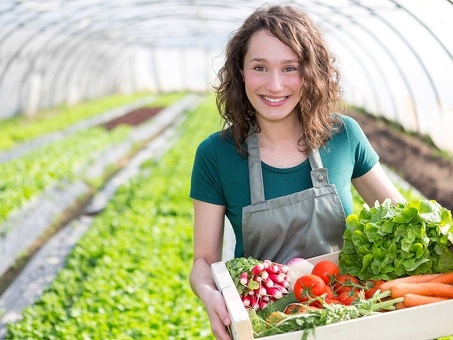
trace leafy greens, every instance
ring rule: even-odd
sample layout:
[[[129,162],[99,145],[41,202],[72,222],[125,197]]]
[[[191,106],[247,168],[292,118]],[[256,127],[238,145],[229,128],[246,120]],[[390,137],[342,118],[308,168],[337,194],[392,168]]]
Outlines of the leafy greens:
[[[344,245],[339,255],[339,265],[341,273],[347,273],[358,277],[362,280],[375,279],[383,279],[387,280],[410,275],[453,271],[453,240],[453,222],[451,212],[433,200],[422,199],[393,205],[389,199],[371,208],[366,205],[359,214],[350,214],[346,220],[346,229],[343,236],[344,240]]]

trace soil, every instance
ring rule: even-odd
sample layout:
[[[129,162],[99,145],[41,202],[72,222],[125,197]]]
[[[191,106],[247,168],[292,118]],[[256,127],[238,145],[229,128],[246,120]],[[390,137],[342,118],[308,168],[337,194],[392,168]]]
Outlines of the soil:
[[[121,124],[134,126],[138,126],[152,117],[163,109],[160,107],[146,108],[142,108],[136,109],[122,116],[108,122],[102,125],[106,130],[111,130]]]
[[[371,143],[380,157],[382,163],[395,170],[398,174],[419,191],[428,199],[433,199],[446,208],[453,211],[453,159],[450,157],[442,156],[439,150],[425,142],[420,138],[410,135],[390,126],[385,122],[368,115],[352,112],[349,115],[356,119],[361,126]]]

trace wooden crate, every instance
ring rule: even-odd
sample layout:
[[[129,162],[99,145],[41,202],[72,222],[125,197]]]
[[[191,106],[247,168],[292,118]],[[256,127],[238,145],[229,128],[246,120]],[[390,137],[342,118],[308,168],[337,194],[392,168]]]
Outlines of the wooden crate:
[[[308,340],[340,339],[357,340],[383,340],[415,340],[426,340],[448,335],[453,335],[453,299],[428,305],[387,312],[315,328],[315,333],[308,336]],[[232,322],[230,330],[233,340],[245,340],[254,339],[250,320],[224,262],[212,263],[212,270],[217,287],[223,294]],[[304,331],[296,331],[279,335],[259,338],[265,340],[301,340]],[[339,252],[308,259],[314,264],[319,261],[326,259],[337,262]]]

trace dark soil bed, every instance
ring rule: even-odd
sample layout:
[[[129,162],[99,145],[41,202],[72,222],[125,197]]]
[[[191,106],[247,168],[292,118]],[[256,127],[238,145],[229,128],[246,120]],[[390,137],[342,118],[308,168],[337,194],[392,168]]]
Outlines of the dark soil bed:
[[[157,113],[163,109],[160,107],[155,107],[151,108],[140,108],[132,111],[122,116],[108,122],[102,125],[106,129],[110,130],[122,124],[134,126],[137,126],[141,124],[157,114]]]
[[[418,138],[410,136],[396,129],[373,117],[367,115],[351,112],[350,115],[356,119],[361,126],[368,137],[371,143],[380,156],[382,163],[393,169],[402,177],[419,191],[427,198],[435,200],[448,209],[453,211],[453,160],[445,158],[440,156],[440,152],[427,144]]]

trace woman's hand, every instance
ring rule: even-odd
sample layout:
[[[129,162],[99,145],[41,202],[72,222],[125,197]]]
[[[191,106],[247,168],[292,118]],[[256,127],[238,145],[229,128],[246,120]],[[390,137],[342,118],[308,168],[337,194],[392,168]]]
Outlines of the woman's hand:
[[[218,291],[213,291],[210,297],[205,301],[204,300],[206,310],[210,321],[212,332],[216,339],[221,340],[231,340],[231,336],[227,331],[227,327],[231,325],[231,320],[222,294]]]
[[[219,340],[230,340],[231,336],[227,333],[227,327],[231,322],[222,293],[217,290],[211,270],[211,264],[222,260],[222,248],[225,218],[225,207],[195,200],[194,201],[194,261],[190,277],[191,286],[195,294],[202,300],[209,318],[213,335]]]

